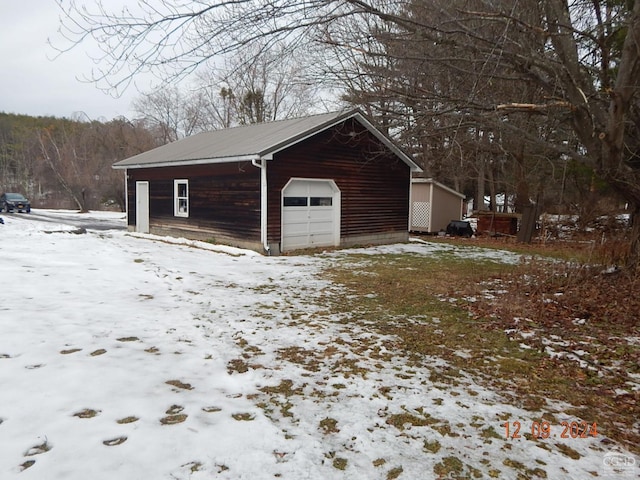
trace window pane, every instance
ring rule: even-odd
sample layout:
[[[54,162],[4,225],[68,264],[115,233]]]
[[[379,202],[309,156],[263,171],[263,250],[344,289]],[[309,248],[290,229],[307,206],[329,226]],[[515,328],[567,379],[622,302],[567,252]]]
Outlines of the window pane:
[[[283,201],[283,205],[286,207],[305,206],[307,206],[307,202],[308,198],[306,197],[284,197]]]
[[[332,206],[332,197],[311,197],[310,200],[310,205],[313,206]]]
[[[174,215],[180,217],[189,217],[189,195],[188,180],[174,180]]]

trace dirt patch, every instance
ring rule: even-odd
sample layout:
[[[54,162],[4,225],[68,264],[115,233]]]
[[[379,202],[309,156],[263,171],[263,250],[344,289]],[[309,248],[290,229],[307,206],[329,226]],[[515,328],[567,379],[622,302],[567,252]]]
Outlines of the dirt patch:
[[[242,359],[233,359],[228,362],[227,367],[227,371],[230,375],[234,373],[245,373],[249,370],[249,366],[247,362]]]

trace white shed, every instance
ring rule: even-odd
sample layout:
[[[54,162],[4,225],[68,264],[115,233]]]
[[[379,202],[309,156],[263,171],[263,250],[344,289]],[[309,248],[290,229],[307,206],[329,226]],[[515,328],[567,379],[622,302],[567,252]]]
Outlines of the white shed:
[[[410,225],[410,231],[430,233],[435,233],[441,230],[445,230],[448,223],[452,220],[462,220],[464,195],[432,179],[424,178],[412,178]]]

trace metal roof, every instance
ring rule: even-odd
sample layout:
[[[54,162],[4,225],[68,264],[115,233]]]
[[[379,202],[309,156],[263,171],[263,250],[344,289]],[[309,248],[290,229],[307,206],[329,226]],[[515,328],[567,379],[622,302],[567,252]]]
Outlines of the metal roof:
[[[466,195],[460,192],[437,181],[432,178],[415,177],[411,179],[413,184],[430,184],[435,185],[461,198],[466,198]]]
[[[112,168],[121,169],[131,169],[230,162],[266,158],[281,150],[350,118],[355,118],[415,171],[421,171],[417,165],[388,138],[373,126],[359,110],[353,110],[322,114],[299,118],[238,127],[197,134],[148,151],[115,163]]]

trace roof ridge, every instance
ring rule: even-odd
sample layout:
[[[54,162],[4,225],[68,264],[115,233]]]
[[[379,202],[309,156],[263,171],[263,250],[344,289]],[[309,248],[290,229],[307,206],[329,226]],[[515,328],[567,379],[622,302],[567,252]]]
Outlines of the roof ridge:
[[[298,120],[304,120],[316,117],[335,115],[336,117],[345,114],[359,112],[360,110],[356,108],[349,109],[349,108],[312,114],[289,118],[285,118],[241,125],[237,125],[213,130],[208,130],[198,133],[203,134],[217,132],[224,130],[230,130],[253,127],[288,122],[292,122]]]

